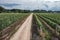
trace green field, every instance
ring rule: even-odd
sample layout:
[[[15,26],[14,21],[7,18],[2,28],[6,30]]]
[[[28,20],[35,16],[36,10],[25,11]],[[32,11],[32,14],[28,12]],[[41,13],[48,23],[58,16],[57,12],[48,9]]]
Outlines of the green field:
[[[23,13],[1,13],[0,16],[0,30],[1,30],[7,27],[15,22],[24,18],[24,17],[30,15],[26,13],[21,14]]]
[[[44,34],[43,33],[45,33],[45,36],[44,37],[45,37],[45,40],[51,40],[52,34],[53,36],[58,34],[59,35],[60,32],[60,14],[57,13],[53,14],[53,13],[37,13],[33,15],[35,16],[35,19],[36,21],[35,21],[38,26],[39,30],[43,30],[41,32],[39,32],[40,36],[43,36]],[[41,33],[42,32],[42,34]],[[46,23],[47,23],[47,24]],[[49,25],[49,26],[48,26]],[[56,34],[55,34],[56,33]],[[42,35],[43,34],[43,35]]]
[[[32,18],[34,19],[32,20],[32,27],[33,27],[33,21],[34,21],[34,26],[36,26],[37,27],[32,29],[32,30],[35,30],[35,32],[37,32],[36,36],[38,34],[38,36],[45,38],[45,40],[51,40],[52,37],[57,37],[59,39],[60,36],[59,35],[60,35],[60,14],[57,13],[33,13],[33,17]],[[29,13],[2,13],[0,14],[0,30],[1,32],[4,33],[4,31],[1,31],[6,28],[13,24],[19,20],[23,21],[24,17],[26,21],[26,19],[30,14]],[[12,31],[13,30],[13,35],[16,32],[15,28],[17,28],[17,31],[19,27],[18,28],[17,27],[13,27],[13,26],[10,28],[11,29],[10,31]],[[10,32],[8,33],[8,32],[5,32],[5,33],[10,34]],[[37,26],[36,25],[37,25]],[[12,28],[13,27],[13,28]],[[14,29],[14,30],[13,30]],[[36,30],[35,29],[36,29]],[[9,31],[9,30],[8,31]],[[5,35],[5,34],[4,34]]]
[[[49,13],[51,14],[47,13],[40,13],[42,14],[37,14],[37,16],[41,17],[45,22],[46,20],[46,23],[50,25],[52,28],[60,32],[60,14],[56,13],[56,14]],[[58,29],[56,29],[56,28],[57,28]]]

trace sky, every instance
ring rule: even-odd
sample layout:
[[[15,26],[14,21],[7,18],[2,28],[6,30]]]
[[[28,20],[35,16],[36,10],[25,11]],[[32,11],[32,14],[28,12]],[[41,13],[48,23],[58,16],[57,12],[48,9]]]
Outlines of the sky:
[[[0,0],[0,6],[1,6],[7,9],[21,9],[32,10],[36,10],[34,9],[38,10],[36,9],[43,10],[51,10],[56,11],[60,11],[60,0]]]

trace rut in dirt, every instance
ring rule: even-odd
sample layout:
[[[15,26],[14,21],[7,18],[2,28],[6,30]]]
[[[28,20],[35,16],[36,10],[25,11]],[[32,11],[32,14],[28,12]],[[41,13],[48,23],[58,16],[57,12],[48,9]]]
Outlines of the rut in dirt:
[[[40,40],[40,38],[38,30],[38,25],[36,25],[35,18],[33,18],[32,23],[32,30],[31,28],[32,35],[31,40]]]

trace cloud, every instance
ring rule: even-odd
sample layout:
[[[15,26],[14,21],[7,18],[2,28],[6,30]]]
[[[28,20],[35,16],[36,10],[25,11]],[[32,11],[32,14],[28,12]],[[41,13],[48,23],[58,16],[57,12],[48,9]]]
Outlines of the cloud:
[[[47,10],[57,10],[55,11],[60,10],[60,1],[58,0],[0,0],[0,6],[2,6],[6,8],[7,9],[14,9],[12,8],[21,9],[28,9],[32,10],[37,9],[42,10],[40,9]]]
[[[0,4],[0,6],[1,6],[11,7],[16,6],[21,4]]]
[[[43,0],[45,1],[49,1],[53,2],[56,1],[60,1],[60,0]]]

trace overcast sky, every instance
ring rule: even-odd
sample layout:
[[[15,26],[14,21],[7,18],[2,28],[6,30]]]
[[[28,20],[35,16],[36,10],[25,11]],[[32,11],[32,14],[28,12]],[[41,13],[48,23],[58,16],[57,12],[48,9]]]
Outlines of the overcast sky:
[[[2,6],[6,8],[7,9],[15,9],[13,8],[18,9],[27,9],[32,10],[37,9],[42,10],[40,9],[47,10],[60,11],[60,1],[58,0],[0,0],[0,6]]]

